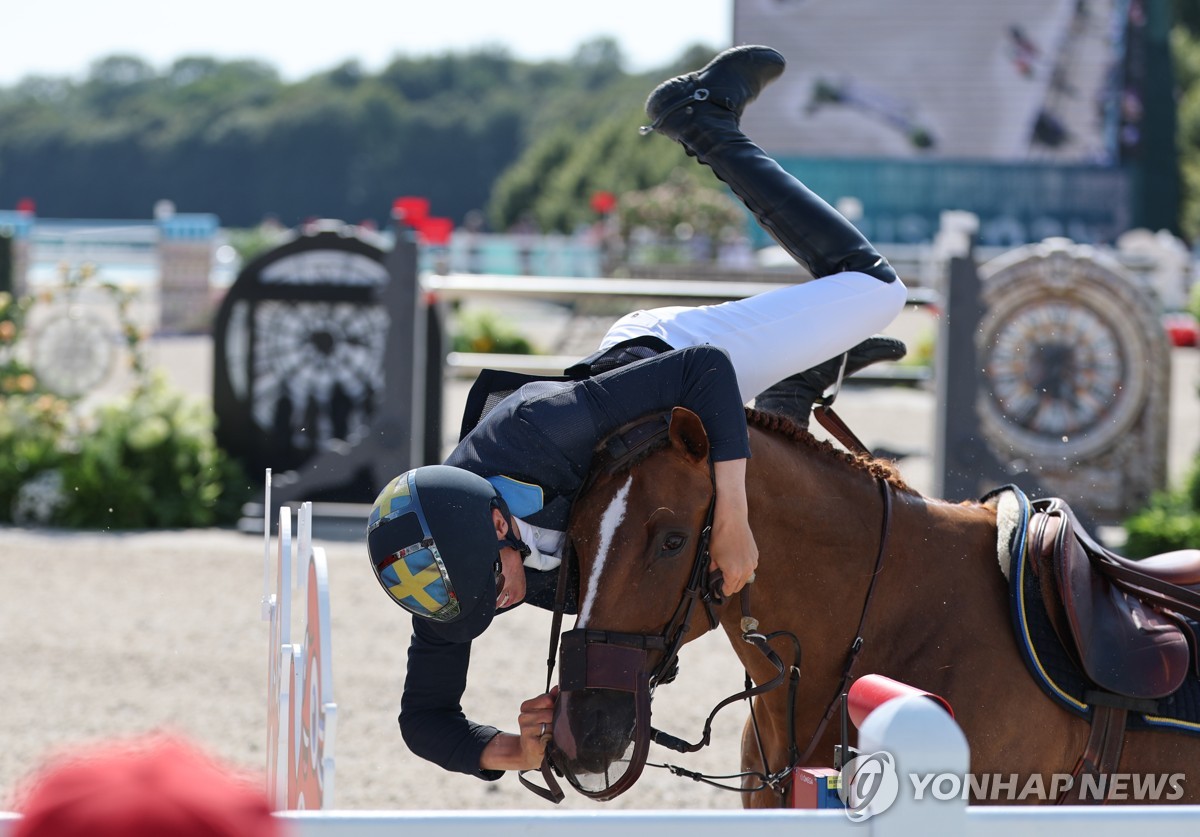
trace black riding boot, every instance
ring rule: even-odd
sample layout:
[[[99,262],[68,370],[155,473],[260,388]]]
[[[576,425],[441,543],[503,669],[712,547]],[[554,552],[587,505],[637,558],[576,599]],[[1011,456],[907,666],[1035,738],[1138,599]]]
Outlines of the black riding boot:
[[[656,131],[675,140],[725,182],[775,240],[816,278],[846,271],[862,272],[889,284],[898,277],[890,265],[852,224],[815,193],[786,171],[742,133],[739,122],[745,107],[784,70],[785,60],[779,52],[764,46],[741,46],[724,51],[701,70],[663,82],[649,95],[645,109],[652,122],[643,132]],[[775,384],[756,398],[757,409],[785,414],[806,428],[813,404],[838,377],[843,355],[839,356]],[[874,336],[849,350],[844,374],[848,376],[875,361],[900,359],[906,353],[902,341]]]
[[[771,386],[755,398],[755,409],[785,416],[806,430],[814,404],[841,376],[847,378],[871,364],[882,361],[898,361],[906,355],[906,348],[903,342],[891,337],[876,335],[861,342],[846,353],[827,360],[808,370],[791,376]],[[842,364],[844,357],[846,363],[843,371]]]
[[[681,143],[687,152],[706,165],[738,196],[760,223],[788,253],[817,278],[844,271],[860,271],[887,283],[897,278],[894,270],[854,226],[822,199],[787,172],[740,131],[739,122],[743,109],[784,70],[785,60],[779,52],[764,46],[741,46],[724,51],[701,70],[663,82],[649,96],[645,109],[652,122],[644,132],[656,131]]]

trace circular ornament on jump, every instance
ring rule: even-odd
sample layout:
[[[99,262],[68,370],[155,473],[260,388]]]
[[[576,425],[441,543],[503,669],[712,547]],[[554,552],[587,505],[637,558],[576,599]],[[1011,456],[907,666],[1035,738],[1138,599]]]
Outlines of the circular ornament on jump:
[[[1139,506],[1163,483],[1166,463],[1166,423],[1168,414],[1169,352],[1152,292],[1113,259],[1093,248],[1057,238],[1014,250],[979,268],[985,309],[976,335],[981,381],[976,403],[985,437],[1002,461],[1021,460],[1049,488],[1071,497],[1085,489],[1097,512],[1120,517]]]

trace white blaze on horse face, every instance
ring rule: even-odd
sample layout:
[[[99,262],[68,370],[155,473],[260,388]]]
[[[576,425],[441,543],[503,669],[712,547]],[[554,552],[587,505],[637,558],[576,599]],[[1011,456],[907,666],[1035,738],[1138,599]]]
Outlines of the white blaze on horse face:
[[[592,608],[594,604],[601,574],[607,558],[617,528],[625,517],[628,497],[632,482],[631,475],[614,497],[609,506],[601,517],[599,524],[599,543],[594,564],[588,582],[588,591],[577,621],[577,627],[585,627]]]

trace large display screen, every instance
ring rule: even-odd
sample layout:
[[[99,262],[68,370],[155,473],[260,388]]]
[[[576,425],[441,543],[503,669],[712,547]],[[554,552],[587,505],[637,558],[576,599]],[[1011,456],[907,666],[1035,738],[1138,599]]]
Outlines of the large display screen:
[[[1123,143],[1135,141],[1139,99],[1135,79],[1129,78],[1125,33],[1138,23],[1142,0],[762,0],[734,0],[734,42],[772,45],[787,57],[789,68],[747,113],[743,123],[748,134],[773,155],[899,159],[939,158],[985,162],[1035,162],[1111,164],[1121,159]]]

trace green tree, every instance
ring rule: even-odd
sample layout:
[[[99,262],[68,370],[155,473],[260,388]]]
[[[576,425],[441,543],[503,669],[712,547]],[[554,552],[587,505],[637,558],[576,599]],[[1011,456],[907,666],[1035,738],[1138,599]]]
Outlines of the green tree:
[[[523,218],[533,218],[542,229],[568,232],[594,219],[590,198],[597,192],[606,191],[618,195],[647,189],[667,181],[674,173],[696,187],[714,190],[723,187],[702,168],[684,164],[684,152],[675,144],[657,136],[643,137],[638,129],[646,120],[639,104],[624,109],[594,127],[582,137],[565,128],[539,142],[500,179],[494,192],[490,209],[494,224],[503,229]]]
[[[486,206],[510,166],[527,172],[524,156],[560,130],[570,134],[570,157],[579,145],[593,145],[596,127],[641,100],[654,77],[625,74],[619,48],[609,37],[582,43],[570,60],[533,63],[516,60],[502,47],[416,58],[398,58],[377,74],[350,60],[296,83],[283,83],[273,68],[251,61],[225,61],[202,55],[183,56],[160,71],[135,55],[114,55],[96,62],[82,82],[34,76],[0,92],[0,206],[11,206],[22,197],[34,197],[42,215],[64,217],[145,217],[158,199],[171,198],[182,211],[214,211],[226,226],[251,227],[270,214],[289,226],[314,215],[386,223],[393,198],[406,193],[429,197],[434,213],[457,219]],[[578,160],[553,188],[556,203],[535,208],[559,229],[577,222],[589,190],[621,184],[621,173],[590,168]],[[497,197],[498,214],[511,218],[532,208],[533,197]],[[627,159],[603,149],[599,159]],[[541,187],[525,175],[525,186]],[[643,181],[626,177],[635,188]]]
[[[1172,52],[1179,91],[1178,102],[1178,143],[1183,190],[1180,225],[1186,237],[1193,240],[1200,236],[1200,33],[1178,24],[1172,32]]]

